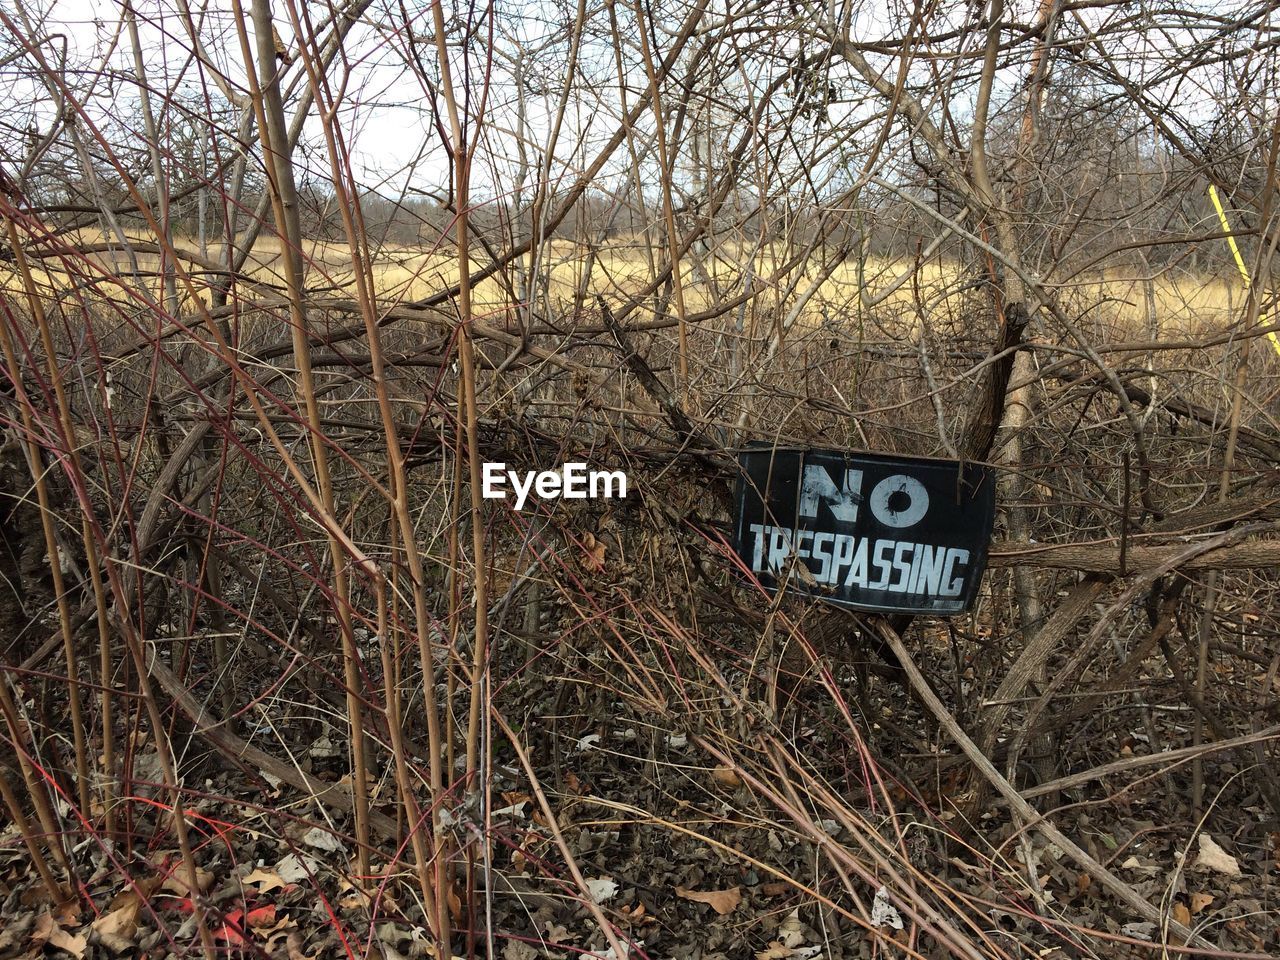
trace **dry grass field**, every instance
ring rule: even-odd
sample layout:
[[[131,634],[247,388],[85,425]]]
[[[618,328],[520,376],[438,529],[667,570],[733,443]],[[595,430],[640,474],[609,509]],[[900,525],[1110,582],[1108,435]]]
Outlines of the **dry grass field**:
[[[791,316],[793,305],[801,304],[793,319],[798,330],[858,317],[861,308],[896,318],[895,332],[910,337],[918,328],[920,311],[949,315],[970,286],[961,265],[936,258],[923,263],[880,256],[851,257],[825,270],[820,249],[797,269],[785,269],[798,250],[761,250],[727,240],[702,259],[687,256],[682,275],[687,309],[693,314],[712,306],[717,299],[739,293],[749,278],[758,292],[751,312]],[[1245,294],[1237,275],[1205,275],[1177,265],[1147,274],[1132,268],[1092,268],[1060,281],[1051,276],[1047,285],[1067,304],[1079,306],[1078,319],[1099,322],[1130,339],[1175,339],[1219,333],[1238,320]],[[647,287],[656,267],[638,239],[619,239],[594,250],[568,240],[553,240],[541,247],[536,264],[540,293],[553,315],[569,316],[584,292],[588,301],[598,294],[625,301]],[[385,244],[374,248],[373,276],[382,307],[425,299],[457,283],[457,261],[450,249]],[[116,297],[113,288],[146,289],[154,299],[161,296],[160,256],[147,252],[133,254],[140,277],[134,278],[131,260],[118,250],[89,254],[98,297]],[[303,247],[307,290],[316,295],[343,297],[355,292],[351,258],[345,242],[311,240]],[[259,238],[240,279],[282,292],[285,284],[277,238]],[[498,275],[480,281],[473,291],[476,315],[501,317],[515,308],[515,300]],[[176,247],[186,256],[196,290],[206,283],[202,267],[219,261],[220,247],[208,247],[204,258],[191,238],[180,238]],[[35,276],[55,299],[75,286],[50,256]],[[77,246],[114,247],[103,235],[81,232],[62,239]],[[155,250],[153,242],[134,236],[142,250]],[[472,270],[484,268],[486,261],[473,257]],[[531,265],[528,255],[521,260],[522,272]],[[6,283],[12,286],[16,276],[6,271]],[[89,269],[80,260],[77,274]]]

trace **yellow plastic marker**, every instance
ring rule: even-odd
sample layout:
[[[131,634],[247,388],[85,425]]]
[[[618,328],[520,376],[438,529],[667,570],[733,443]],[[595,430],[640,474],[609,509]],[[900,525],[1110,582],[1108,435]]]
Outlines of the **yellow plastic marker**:
[[[1224,209],[1221,203],[1215,186],[1210,184],[1208,190],[1209,196],[1218,215],[1223,230],[1246,289],[1251,287],[1251,278],[1238,246],[1232,232]],[[1269,331],[1267,336],[1277,353],[1280,354],[1280,339],[1275,331]]]

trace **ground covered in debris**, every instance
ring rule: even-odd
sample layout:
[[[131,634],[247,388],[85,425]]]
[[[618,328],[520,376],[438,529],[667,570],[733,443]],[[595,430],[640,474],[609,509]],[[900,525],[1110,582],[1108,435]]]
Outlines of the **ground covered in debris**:
[[[951,910],[935,912],[992,956],[1159,956],[1161,942],[1179,943],[1155,922],[1138,918],[1036,831],[1020,829],[996,800],[969,807],[973,781],[936,725],[898,682],[829,655],[816,661],[847,699],[837,704],[811,676],[783,686],[783,704],[756,703],[770,722],[768,736],[731,696],[707,697],[697,714],[637,710],[618,663],[587,644],[558,651],[543,673],[524,671],[503,693],[511,726],[535,760],[531,775],[508,740],[495,736],[488,845],[475,847],[474,917],[452,902],[455,926],[479,953],[515,960],[612,954],[595,912],[602,912],[637,958],[770,960],[954,955],[943,936],[903,917],[903,888],[915,888]],[[371,877],[356,876],[349,825],[286,785],[250,784],[240,771],[206,760],[199,795],[188,810],[199,873],[199,894],[216,954],[309,960],[343,956],[401,958],[427,954],[422,912],[409,866],[374,861]],[[1280,826],[1268,817],[1255,772],[1225,757],[1207,766],[1214,804],[1199,822],[1185,804],[1188,770],[1168,763],[1062,790],[1053,822],[1138,894],[1227,954],[1271,954],[1280,949]],[[75,899],[53,904],[36,881],[30,857],[13,828],[2,837],[0,958],[198,956],[195,911],[161,797],[117,840],[84,836],[71,853],[83,877]],[[1078,745],[1063,769],[1091,767],[1145,753],[1147,732]],[[299,750],[298,763],[322,781],[342,778],[346,751],[332,729]],[[756,686],[740,661],[723,665],[727,689]],[[1167,745],[1186,737],[1174,718],[1158,719]],[[867,872],[856,876],[834,850],[853,851]],[[376,805],[393,820],[398,810],[388,790]],[[139,778],[145,779],[146,743],[139,743]],[[707,638],[734,628],[707,623]],[[948,657],[936,632],[933,656]],[[570,873],[566,847],[584,884]],[[770,754],[787,750],[796,764]]]

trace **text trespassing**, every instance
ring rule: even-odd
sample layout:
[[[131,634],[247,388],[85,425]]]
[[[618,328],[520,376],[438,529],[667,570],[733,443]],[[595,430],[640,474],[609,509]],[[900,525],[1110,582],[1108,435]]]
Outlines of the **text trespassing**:
[[[790,556],[805,562],[806,569],[817,584],[837,588],[859,588],[905,594],[921,594],[943,598],[961,597],[965,589],[965,574],[970,558],[968,549],[803,529],[795,531],[781,526],[752,523],[748,525],[751,536],[752,571],[756,573],[784,573]]]

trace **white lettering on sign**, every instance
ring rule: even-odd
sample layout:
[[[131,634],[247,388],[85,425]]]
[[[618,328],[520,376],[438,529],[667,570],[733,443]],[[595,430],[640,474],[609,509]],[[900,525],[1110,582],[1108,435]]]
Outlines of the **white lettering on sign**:
[[[794,532],[784,527],[754,523],[747,525],[752,538],[752,568],[754,573],[782,574],[791,556],[803,561],[817,584],[835,588],[852,588],[951,599],[961,597],[965,589],[965,575],[970,559],[970,551],[962,548],[805,530]]]
[[[806,464],[803,471],[798,512],[802,517],[817,518],[819,503],[825,502],[837,520],[847,523],[856,523],[859,505],[863,502],[862,494],[863,470],[845,469],[843,485],[838,487],[826,469],[820,465]],[[919,480],[905,474],[895,474],[881,480],[872,490],[868,504],[876,520],[887,527],[901,529],[918,524],[928,512],[930,501],[928,491]]]
[[[851,469],[845,471],[843,490],[837,487],[827,470],[820,465],[806,465],[803,472],[799,510],[801,516],[817,518],[819,501],[825,501],[836,518],[842,522],[853,523],[857,518],[858,505],[861,501],[862,471]]]
[[[870,507],[877,520],[886,526],[898,529],[912,526],[920,522],[928,512],[930,499],[927,489],[915,478],[904,475],[894,475],[881,480],[871,492]]]

